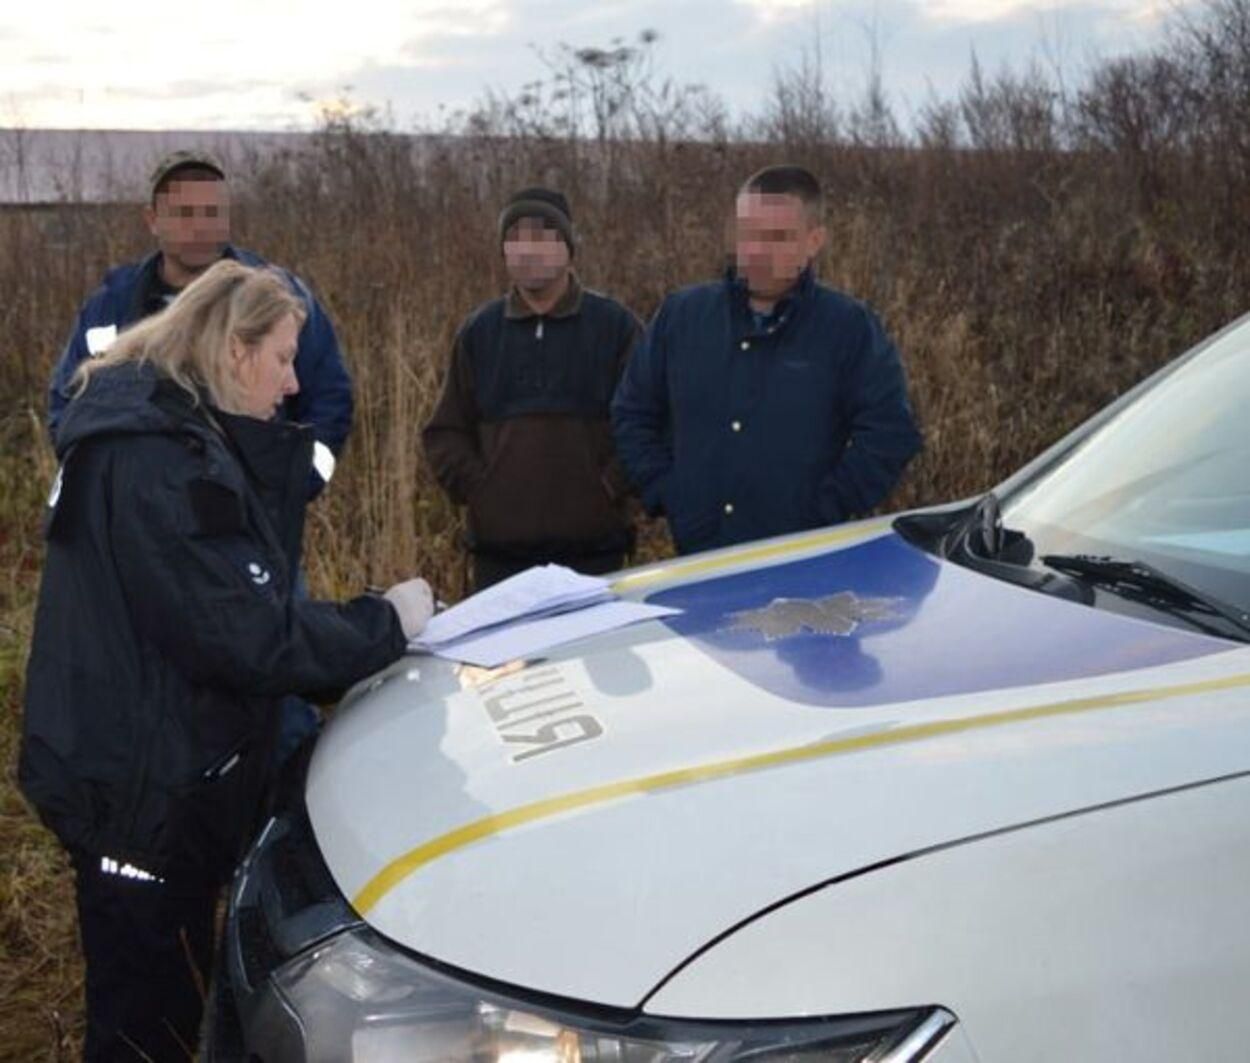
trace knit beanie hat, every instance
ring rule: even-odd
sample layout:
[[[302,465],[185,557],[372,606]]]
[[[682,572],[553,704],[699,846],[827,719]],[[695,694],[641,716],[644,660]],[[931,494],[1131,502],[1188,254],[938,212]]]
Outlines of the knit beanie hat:
[[[521,218],[537,218],[557,230],[572,254],[575,248],[575,237],[570,209],[566,197],[558,191],[536,186],[523,189],[512,196],[499,216],[498,234],[501,245],[508,229]]]

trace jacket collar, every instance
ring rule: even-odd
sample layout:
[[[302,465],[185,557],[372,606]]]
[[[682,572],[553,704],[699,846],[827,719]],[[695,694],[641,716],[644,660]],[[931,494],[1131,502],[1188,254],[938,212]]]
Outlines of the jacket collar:
[[[207,411],[211,422],[243,469],[251,489],[262,502],[269,531],[281,547],[293,571],[298,567],[304,522],[304,508],[308,478],[312,462],[313,437],[311,427],[278,420],[264,420],[214,410]]]
[[[210,413],[211,421],[226,439],[254,482],[270,490],[283,491],[287,488],[292,463],[297,461],[301,465],[298,483],[301,488],[305,485],[308,464],[311,459],[312,428],[281,420],[263,420],[244,415],[227,413],[212,407]]]
[[[810,298],[816,286],[813,268],[810,263],[800,273],[794,286],[777,303],[774,313],[791,304],[804,302]],[[739,301],[749,309],[749,293],[745,279],[740,276],[733,265],[727,267],[724,276],[725,283],[730,290],[735,301]]]
[[[141,320],[160,308],[152,306],[159,280],[159,267],[162,253],[158,250],[151,253],[139,262],[135,275],[135,281],[130,301],[127,309],[126,324],[131,324]],[[237,248],[232,244],[227,243],[220,257],[238,260],[240,256]]]
[[[562,297],[544,317],[551,318],[564,318],[574,316],[580,312],[584,291],[575,272],[570,270],[568,287]],[[521,320],[538,316],[533,309],[523,298],[514,285],[505,296],[505,318],[512,320]]]
[[[816,288],[816,283],[810,262],[801,272],[794,286],[775,305],[768,317],[772,324],[764,331],[772,333],[783,327],[810,302]],[[730,266],[725,271],[724,280],[733,312],[733,318],[747,334],[755,334],[760,331],[756,326],[754,314],[749,303],[749,292],[745,280],[739,275],[734,267]]]
[[[313,428],[280,419],[264,420],[241,414],[228,413],[214,406],[206,393],[201,392],[198,403],[173,381],[153,371],[150,392],[150,403],[169,418],[169,423],[183,430],[216,436],[228,446],[255,485],[274,492],[285,493],[292,478],[303,488],[311,458]],[[298,465],[298,476],[291,478],[292,464]],[[151,366],[144,366],[143,371],[151,371]]]

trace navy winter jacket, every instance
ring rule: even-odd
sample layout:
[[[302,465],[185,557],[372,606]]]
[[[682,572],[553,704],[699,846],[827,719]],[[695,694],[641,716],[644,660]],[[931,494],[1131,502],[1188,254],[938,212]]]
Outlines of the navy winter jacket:
[[[306,319],[300,333],[295,365],[300,391],[285,402],[284,415],[287,420],[312,426],[315,439],[338,458],[352,425],[353,409],[352,386],[331,321],[307,285],[295,275],[283,269],[291,287],[305,305]],[[154,253],[142,260],[113,268],[83,304],[53,374],[49,392],[49,429],[54,445],[65,407],[72,397],[71,381],[80,363],[90,355],[102,353],[116,333],[154,312],[151,297],[155,284],[159,253]],[[317,495],[328,479],[333,465],[318,457],[316,470],[309,478],[309,498]],[[251,267],[268,264],[255,253],[228,245],[224,255]]]
[[[126,363],[98,372],[68,408],[57,441],[62,468],[46,514],[46,549],[28,667],[18,779],[24,793],[68,850],[110,857],[174,879],[215,884],[225,881],[262,814],[282,695],[318,696],[340,691],[400,657],[407,642],[391,603],[368,594],[344,603],[312,600],[294,591],[312,441],[308,427],[209,412],[151,367]]]
[[[908,400],[901,359],[875,316],[863,304],[819,284],[805,271],[797,288],[762,328],[756,325],[744,286],[735,277],[682,290],[665,299],[628,366],[612,405],[618,455],[651,513],[666,513],[677,550],[684,553],[836,523],[867,512],[884,499],[922,443]]]

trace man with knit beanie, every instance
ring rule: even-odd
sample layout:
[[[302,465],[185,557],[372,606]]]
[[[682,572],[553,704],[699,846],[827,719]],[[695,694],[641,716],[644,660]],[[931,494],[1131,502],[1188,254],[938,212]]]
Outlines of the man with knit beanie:
[[[636,316],[618,302],[581,286],[571,266],[577,243],[569,203],[560,192],[532,186],[515,193],[499,215],[498,236],[511,286],[507,294],[475,309],[457,331],[442,395],[422,434],[425,453],[436,477],[454,502],[468,506],[468,546],[473,564],[472,582],[476,591],[536,564],[557,562],[591,575],[620,569],[633,540],[625,508],[627,483],[613,449],[608,407],[628,356],[642,331]]]

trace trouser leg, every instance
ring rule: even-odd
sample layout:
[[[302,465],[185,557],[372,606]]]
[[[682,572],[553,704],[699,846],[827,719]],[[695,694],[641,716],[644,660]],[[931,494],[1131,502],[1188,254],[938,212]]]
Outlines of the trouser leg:
[[[474,555],[473,556],[473,591],[477,592],[544,561],[507,559],[488,555]],[[624,551],[618,553],[569,556],[554,556],[546,559],[554,563],[563,565],[585,575],[602,575],[619,570],[624,562]]]
[[[484,555],[474,555],[472,568],[473,592],[475,593],[517,574],[532,566],[533,562],[501,558]]]
[[[625,554],[622,552],[614,554],[600,554],[574,559],[567,562],[567,566],[584,575],[603,575],[617,571],[624,566]]]
[[[219,890],[214,887],[176,887],[163,883],[137,880],[102,871],[99,857],[80,857],[75,860],[77,904],[86,975],[87,1025],[83,1058],[88,1061],[188,1061],[194,1056],[215,947],[215,909]]]

